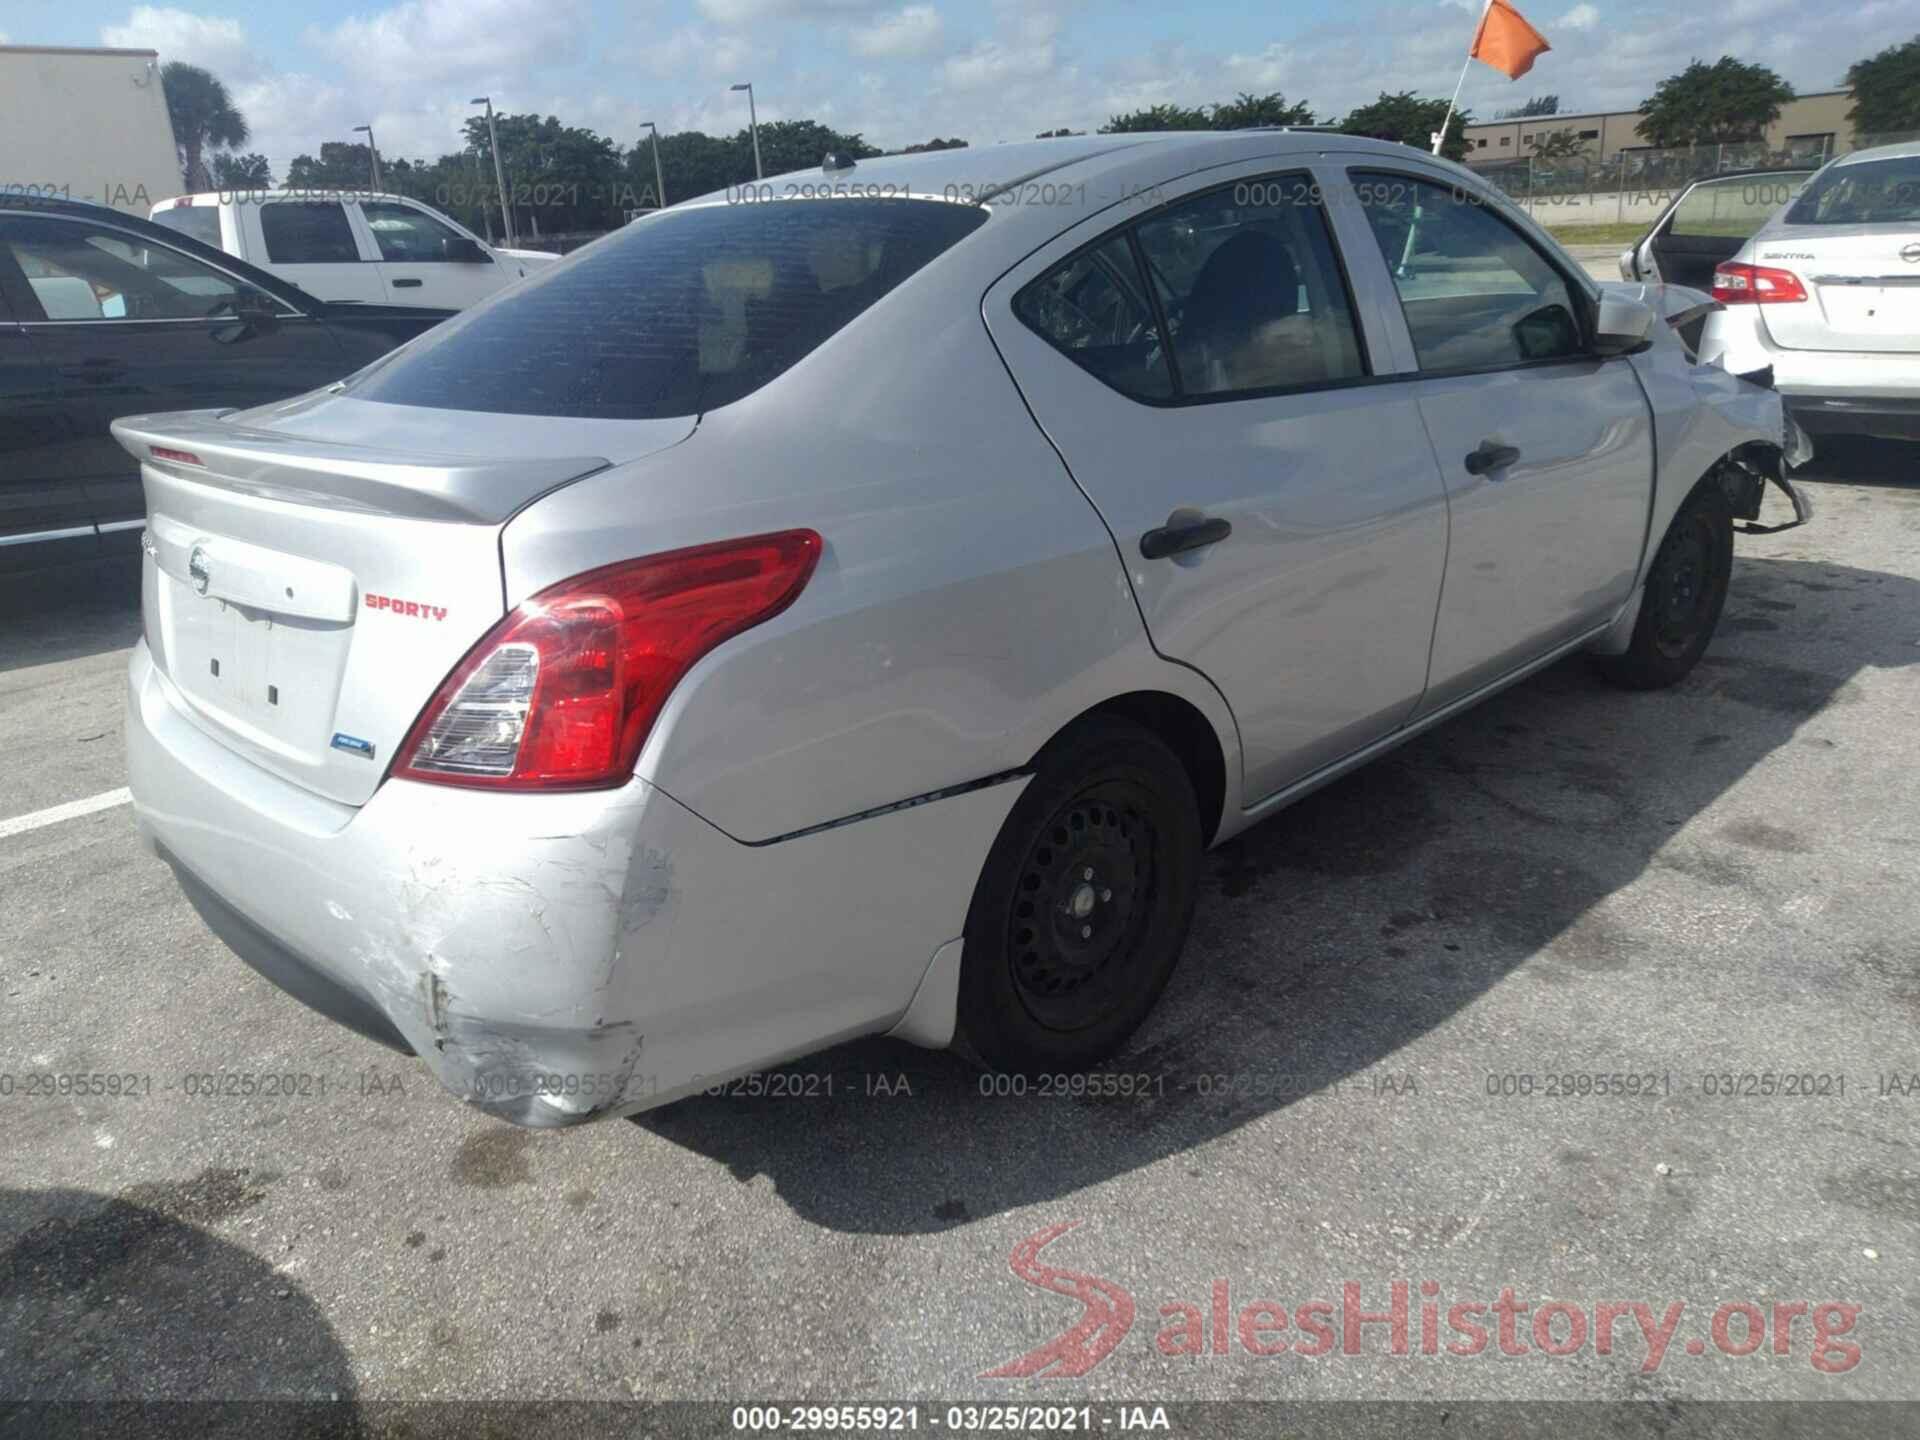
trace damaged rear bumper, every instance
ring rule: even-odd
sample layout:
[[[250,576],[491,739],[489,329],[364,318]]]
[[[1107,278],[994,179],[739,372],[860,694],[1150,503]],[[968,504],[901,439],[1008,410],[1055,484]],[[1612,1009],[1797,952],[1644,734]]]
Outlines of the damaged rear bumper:
[[[254,968],[321,1013],[423,1061],[450,1092],[480,1109],[523,1125],[554,1126],[640,1110],[845,1039],[886,1029],[905,1013],[937,950],[960,935],[979,863],[1022,785],[1011,781],[774,844],[738,843],[641,778],[615,791],[510,795],[388,780],[363,807],[341,806],[254,766],[200,730],[141,642],[129,663],[128,767],[137,827],[220,938]]]

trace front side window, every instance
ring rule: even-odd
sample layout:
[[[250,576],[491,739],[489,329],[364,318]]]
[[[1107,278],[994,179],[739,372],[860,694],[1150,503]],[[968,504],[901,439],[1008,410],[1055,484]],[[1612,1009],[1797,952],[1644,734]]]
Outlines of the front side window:
[[[1920,154],[1878,160],[1830,165],[1815,178],[1785,216],[1786,222],[1793,225],[1920,224]]]
[[[941,201],[852,198],[707,205],[668,211],[637,221],[435,329],[365,376],[352,390],[357,397],[378,402],[498,413],[614,419],[682,418],[732,403],[774,379],[987,219],[983,208]],[[862,364],[886,365],[886,355],[867,355]]]
[[[1396,287],[1421,371],[1438,372],[1482,369],[1574,357],[1584,353],[1578,303],[1566,280],[1531,243],[1468,191],[1399,174],[1353,172],[1354,190]]]
[[[176,251],[121,232],[96,229],[84,223],[50,220],[29,220],[7,227],[4,241],[47,320],[157,320],[210,318],[251,306],[278,308],[276,302],[255,288]]]
[[[457,242],[463,239],[456,231],[433,217],[407,206],[391,202],[363,201],[362,211],[373,234],[383,260],[393,262],[439,262],[451,259],[450,241]]]
[[[260,205],[260,222],[269,260],[277,264],[314,263],[357,263],[361,258],[343,205],[337,201],[274,201]]]

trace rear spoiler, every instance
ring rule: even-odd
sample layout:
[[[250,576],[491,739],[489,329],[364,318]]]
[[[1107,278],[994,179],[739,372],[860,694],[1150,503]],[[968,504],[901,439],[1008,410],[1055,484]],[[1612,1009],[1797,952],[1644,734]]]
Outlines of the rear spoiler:
[[[426,520],[488,525],[501,523],[540,495],[609,466],[607,458],[591,457],[489,459],[467,456],[439,456],[331,442],[228,423],[232,409],[210,409],[127,417],[111,422],[112,436],[143,465],[173,476],[240,493],[319,507]]]

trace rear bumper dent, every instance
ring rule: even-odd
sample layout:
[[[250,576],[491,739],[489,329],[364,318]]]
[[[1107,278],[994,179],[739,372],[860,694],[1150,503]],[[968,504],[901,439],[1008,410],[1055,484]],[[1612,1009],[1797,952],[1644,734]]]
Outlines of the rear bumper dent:
[[[739,844],[640,778],[613,792],[511,796],[389,780],[357,811],[305,792],[226,749],[187,719],[141,643],[129,669],[128,753],[136,823],[217,935],[256,970],[316,1010],[389,1046],[413,1051],[453,1095],[521,1125],[554,1126],[640,1110],[858,1035],[882,1032],[905,1016],[936,952],[961,933],[978,866],[1024,782],[1016,780],[772,845]]]

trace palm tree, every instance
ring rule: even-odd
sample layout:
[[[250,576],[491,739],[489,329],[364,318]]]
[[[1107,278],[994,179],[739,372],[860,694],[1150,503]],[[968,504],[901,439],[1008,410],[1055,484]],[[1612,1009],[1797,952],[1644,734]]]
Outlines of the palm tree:
[[[187,190],[195,193],[213,188],[204,157],[209,146],[239,147],[251,137],[246,120],[234,106],[225,84],[205,69],[178,61],[164,65],[161,77]]]

